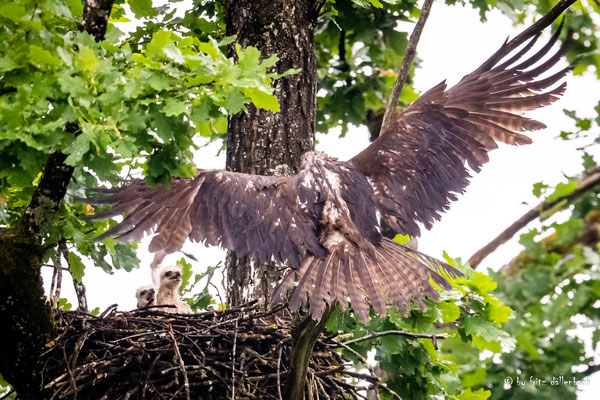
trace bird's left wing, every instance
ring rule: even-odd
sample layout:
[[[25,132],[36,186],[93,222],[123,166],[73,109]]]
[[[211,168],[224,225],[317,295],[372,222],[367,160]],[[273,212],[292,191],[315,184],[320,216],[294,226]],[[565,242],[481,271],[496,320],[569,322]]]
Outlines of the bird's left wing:
[[[298,267],[303,256],[307,253],[321,257],[328,252],[320,245],[314,220],[300,207],[296,191],[298,175],[291,177],[275,177],[243,174],[218,170],[201,170],[194,179],[174,179],[168,188],[161,186],[149,188],[143,180],[136,180],[126,186],[93,190],[101,196],[84,200],[93,205],[110,204],[114,206],[110,209],[93,215],[92,219],[102,219],[127,214],[123,221],[99,236],[98,240],[117,235],[117,241],[136,241],[148,234],[156,233],[149,246],[150,252],[163,251],[170,253],[179,250],[187,238],[210,245],[218,245],[236,252],[238,256],[251,255],[264,262],[272,257],[279,262],[288,261],[292,267]]]
[[[419,222],[429,229],[432,224],[467,185],[469,174],[466,163],[477,173],[488,158],[487,152],[497,147],[496,141],[514,145],[531,143],[530,138],[520,133],[545,128],[544,124],[522,116],[523,112],[551,104],[565,91],[566,83],[558,84],[570,67],[540,78],[561,59],[566,50],[565,44],[555,53],[547,56],[558,35],[558,30],[548,44],[532,55],[528,55],[539,34],[532,39],[519,51],[510,52],[506,44],[476,70],[463,78],[458,84],[447,90],[445,81],[429,90],[400,114],[380,136],[363,151],[350,160],[368,179],[375,193],[378,209],[384,221],[398,233],[419,236]]]

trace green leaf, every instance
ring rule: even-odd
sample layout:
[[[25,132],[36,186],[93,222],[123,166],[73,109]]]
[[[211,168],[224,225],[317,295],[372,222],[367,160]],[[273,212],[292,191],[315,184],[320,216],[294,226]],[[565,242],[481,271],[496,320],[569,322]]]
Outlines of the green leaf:
[[[541,233],[537,229],[533,229],[526,233],[520,235],[519,242],[525,249],[525,253],[529,256],[533,258],[537,258],[541,256],[544,252],[543,245],[534,239]]]
[[[412,89],[412,88],[408,86],[404,86],[402,90],[399,100],[400,101],[404,103],[409,104],[413,102],[419,98],[419,94]]]
[[[182,101],[177,100],[172,98],[166,99],[165,106],[161,109],[164,114],[168,116],[176,116],[185,113],[187,109],[187,103]]]
[[[21,5],[13,2],[7,2],[7,3],[0,5],[0,16],[6,18],[15,22],[19,22],[26,14],[25,8]]]
[[[465,391],[458,396],[457,397],[458,400],[487,400],[491,394],[491,391],[481,388],[474,392],[472,392],[471,388],[467,388]]]
[[[80,257],[76,254],[72,252],[68,252],[69,271],[72,276],[77,282],[81,282],[84,275],[85,266],[82,261]]]
[[[509,334],[483,318],[473,316],[465,319],[461,326],[466,334],[473,336],[473,344],[477,346],[480,350],[487,349],[495,352],[499,352],[503,349],[507,351],[514,349],[515,345],[515,341]]]
[[[152,73],[147,80],[147,82],[152,88],[153,89],[160,92],[161,91],[169,89],[171,86],[171,80],[166,76],[159,73]]]
[[[79,76],[71,76],[70,73],[71,73],[68,69],[64,69],[58,73],[58,82],[61,88],[64,93],[68,94],[74,98],[84,98],[89,96],[89,88],[86,82]]]
[[[441,312],[442,317],[442,321],[446,323],[454,321],[460,317],[460,308],[453,302],[447,301],[441,302],[436,305]]]
[[[64,151],[68,156],[64,163],[71,166],[76,166],[82,159],[85,153],[87,153],[90,148],[90,136],[84,132],[77,136],[64,150]]]
[[[250,87],[252,88],[244,88],[243,90],[245,95],[248,96],[256,107],[263,108],[271,111],[278,112],[280,111],[280,107],[278,103],[275,95],[267,93],[257,88]]]
[[[594,159],[593,156],[587,153],[584,153],[583,157],[582,155],[583,161],[583,168],[586,170],[594,167],[598,165],[597,164]]]
[[[577,181],[570,181],[566,183],[559,183],[556,187],[555,191],[546,198],[544,202],[550,203],[555,201],[562,197],[566,196],[572,193],[576,190],[578,186]]]
[[[244,109],[244,105],[246,102],[246,96],[239,90],[231,90],[226,96],[226,107],[229,113],[234,114]]]
[[[148,17],[153,17],[157,15],[157,11],[153,8],[152,4],[152,0],[128,0],[129,5],[136,18],[140,19]]]
[[[534,183],[533,188],[533,194],[537,197],[539,198],[545,191],[548,187],[549,186],[541,182],[537,182],[539,183]]]
[[[82,0],[67,0],[68,6],[72,14],[75,18],[77,18],[81,16],[83,12],[83,5],[81,1]]]
[[[552,225],[555,229],[557,238],[556,243],[558,245],[566,245],[571,244],[573,240],[581,234],[585,226],[585,222],[581,219],[576,218],[572,218],[560,224],[556,223]]]
[[[68,301],[66,298],[60,298],[58,303],[58,307],[68,311],[69,310],[73,307],[72,306]]]
[[[248,72],[255,71],[258,67],[260,63],[260,51],[255,47],[249,46],[242,50],[240,45],[236,43],[236,50],[238,57],[238,64],[241,69]]]
[[[139,260],[136,255],[134,248],[130,245],[122,243],[116,243],[114,247],[115,251],[111,256],[113,263],[114,267],[118,269],[121,268],[128,272],[135,268],[139,267]]]
[[[180,292],[186,292],[188,288],[187,288],[190,283],[190,279],[193,273],[191,264],[187,262],[186,262],[185,258],[182,257],[178,262],[177,260],[177,265],[181,267],[181,279],[182,279],[181,283]]]
[[[91,72],[95,72],[99,62],[99,60],[96,56],[94,50],[90,48],[85,46],[81,46],[79,50],[75,55],[76,65],[83,70]]]
[[[493,281],[493,279],[487,275],[476,271],[473,275],[471,279],[468,283],[468,286],[480,294],[483,295],[493,290],[497,287],[497,283]]]
[[[163,51],[164,47],[168,44],[172,42],[172,35],[170,31],[159,30],[153,34],[150,42],[147,46],[148,53],[152,56],[160,56],[164,54]]]
[[[7,72],[12,70],[18,67],[18,66],[11,58],[9,54],[7,54],[2,57],[0,57],[0,72]]]
[[[507,322],[512,313],[511,308],[504,305],[496,298],[490,297],[487,302],[489,307],[489,317],[492,322],[496,322],[499,327],[501,323]]]
[[[62,60],[58,57],[53,56],[49,51],[35,45],[30,45],[29,50],[29,59],[36,67],[44,69],[44,67],[56,67],[62,64]]]
[[[479,368],[473,372],[464,374],[461,379],[463,386],[468,387],[472,387],[481,385],[484,381],[487,375],[487,370],[484,368]]]
[[[396,242],[403,245],[407,243],[410,239],[410,237],[411,236],[407,235],[398,234],[392,239]]]

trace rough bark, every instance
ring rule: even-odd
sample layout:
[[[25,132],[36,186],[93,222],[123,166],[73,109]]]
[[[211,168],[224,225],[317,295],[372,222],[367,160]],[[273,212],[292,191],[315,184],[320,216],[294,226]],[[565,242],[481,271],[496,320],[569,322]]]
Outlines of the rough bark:
[[[47,397],[41,390],[40,357],[45,345],[56,333],[50,307],[44,293],[40,271],[44,249],[41,233],[58,209],[73,173],[73,168],[64,163],[66,156],[59,151],[49,154],[42,176],[29,204],[18,224],[12,228],[4,228],[0,230],[0,323],[3,341],[0,347],[0,372],[4,377],[16,390],[20,399],[43,399]],[[114,0],[88,0],[78,29],[87,31],[98,41],[103,40]],[[63,128],[75,136],[79,131],[78,124],[68,124]]]
[[[316,70],[313,33],[314,19],[320,3],[307,0],[273,1],[265,0],[232,0],[227,2],[226,22],[228,35],[236,35],[236,42],[229,48],[232,55],[236,43],[242,47],[253,46],[260,49],[263,59],[275,54],[280,58],[275,68],[279,74],[293,68],[301,68],[300,73],[277,80],[274,85],[281,112],[273,112],[249,106],[247,112],[240,112],[229,119],[226,168],[232,171],[267,175],[295,173],[299,168],[301,155],[314,147],[316,104]],[[252,299],[257,299],[264,305],[268,304],[274,287],[281,277],[279,269],[274,263],[255,264],[246,257],[239,259],[231,252],[226,262],[228,303],[233,306],[242,304]]]
[[[0,234],[0,325],[2,329],[2,343],[0,347],[0,371],[6,380],[13,385],[21,399],[31,399],[44,398],[40,394],[40,369],[39,357],[45,345],[55,333],[50,307],[45,299],[40,272],[43,250],[36,238],[18,229],[1,229]]]

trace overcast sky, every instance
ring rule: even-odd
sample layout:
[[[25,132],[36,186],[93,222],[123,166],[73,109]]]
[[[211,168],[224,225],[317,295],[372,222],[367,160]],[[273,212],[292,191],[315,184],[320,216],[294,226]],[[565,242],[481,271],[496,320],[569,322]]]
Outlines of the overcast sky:
[[[569,78],[567,92],[563,98],[549,107],[531,114],[548,125],[548,129],[533,133],[534,144],[520,147],[504,146],[490,153],[490,161],[472,181],[466,192],[430,231],[425,231],[419,241],[419,250],[440,258],[444,250],[452,256],[467,259],[530,208],[539,202],[531,193],[533,183],[542,181],[551,186],[564,180],[563,175],[573,175],[581,171],[581,156],[575,148],[582,143],[569,143],[555,139],[562,129],[570,129],[572,125],[562,112],[562,108],[575,109],[584,116],[591,116],[600,91],[600,84],[591,76],[580,78]],[[503,43],[507,36],[513,36],[523,28],[515,29],[508,18],[498,12],[489,13],[489,21],[481,23],[477,12],[467,7],[457,6],[449,7],[437,1],[433,7],[418,47],[418,56],[423,60],[415,75],[415,89],[423,92],[446,78],[449,84],[456,83],[461,77],[475,68]],[[152,257],[140,250],[141,268],[130,273],[118,270],[112,275],[104,273],[100,268],[88,267],[83,278],[91,308],[98,307],[102,310],[116,302],[122,311],[135,308],[134,294],[137,287],[151,283],[149,264]],[[341,159],[349,159],[368,144],[367,129],[352,129],[344,139],[338,138],[336,134],[319,135],[317,148]],[[198,273],[223,259],[223,251],[215,248],[208,249],[198,244],[187,244],[185,250],[195,255],[201,262],[191,264]],[[225,155],[216,156],[222,143],[211,143],[196,154],[195,163],[200,169],[223,168],[225,164]],[[480,269],[498,268],[518,253],[519,246],[515,238],[485,260]],[[599,378],[578,397],[585,400],[597,399],[600,388]],[[73,305],[77,302],[69,279],[63,279],[63,293]],[[49,271],[45,271],[46,286],[49,286]],[[167,264],[182,256],[177,255],[168,259]],[[141,250],[148,244],[146,240],[140,246]]]

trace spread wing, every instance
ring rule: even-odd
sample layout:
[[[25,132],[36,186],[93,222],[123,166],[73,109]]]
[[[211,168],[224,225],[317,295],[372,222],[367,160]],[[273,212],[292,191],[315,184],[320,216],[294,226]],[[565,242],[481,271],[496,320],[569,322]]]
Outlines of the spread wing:
[[[558,38],[559,30],[543,48],[531,55],[531,49],[539,34],[529,41],[520,51],[510,52],[505,44],[479,68],[463,78],[458,84],[447,90],[444,81],[425,93],[393,121],[380,137],[350,161],[367,176],[377,198],[377,207],[384,221],[397,232],[417,237],[420,233],[419,222],[429,229],[432,224],[467,185],[469,175],[466,164],[477,173],[488,160],[488,152],[497,147],[496,141],[514,145],[527,144],[532,141],[521,133],[545,128],[544,124],[522,116],[523,112],[551,104],[565,91],[566,83],[558,84],[570,68],[546,74],[562,57],[566,51],[566,44],[552,55],[547,55]]]
[[[259,260],[266,261],[272,257],[279,262],[288,261],[292,267],[298,267],[302,257],[308,253],[323,258],[328,252],[319,244],[316,224],[308,213],[301,209],[296,192],[299,176],[287,177],[272,177],[237,173],[220,170],[201,170],[194,179],[173,179],[169,188],[161,187],[150,188],[141,180],[134,181],[127,186],[108,189],[95,189],[94,191],[105,196],[84,200],[93,205],[108,204],[114,205],[111,209],[92,215],[93,219],[109,218],[126,213],[124,220],[98,237],[97,241],[117,234],[120,241],[136,241],[148,234],[156,233],[149,246],[150,252],[163,251],[170,253],[179,250],[187,238],[208,245],[218,245],[236,252],[238,256],[252,255]]]

